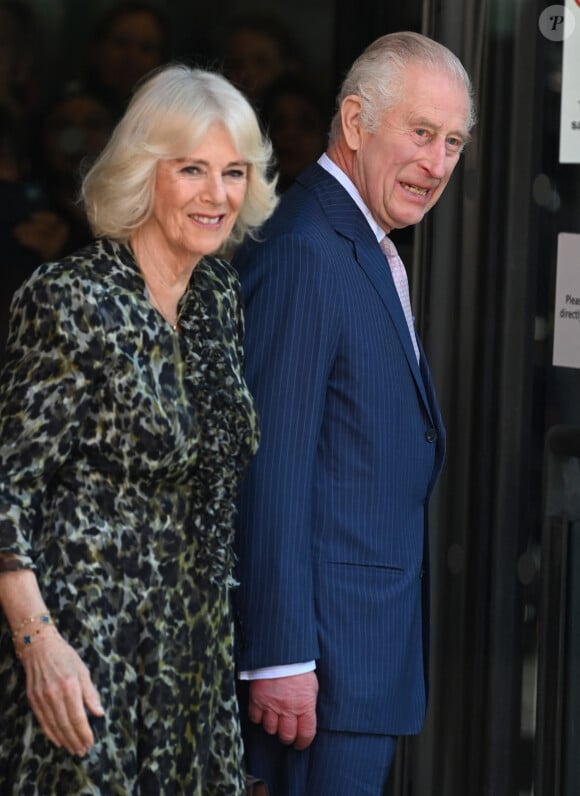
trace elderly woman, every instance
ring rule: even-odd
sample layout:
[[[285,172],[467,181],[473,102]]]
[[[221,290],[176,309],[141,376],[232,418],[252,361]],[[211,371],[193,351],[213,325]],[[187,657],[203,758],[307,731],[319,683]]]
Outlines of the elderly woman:
[[[267,176],[271,152],[248,102],[224,77],[174,64],[157,71],[142,84],[83,184],[84,205],[97,240],[72,256],[40,266],[16,294],[0,387],[0,766],[1,794],[36,794],[243,794],[244,782],[234,676],[231,608],[233,515],[238,482],[258,444],[256,414],[242,375],[242,320],[237,278],[229,264],[213,254],[253,231],[273,210],[276,188]]]

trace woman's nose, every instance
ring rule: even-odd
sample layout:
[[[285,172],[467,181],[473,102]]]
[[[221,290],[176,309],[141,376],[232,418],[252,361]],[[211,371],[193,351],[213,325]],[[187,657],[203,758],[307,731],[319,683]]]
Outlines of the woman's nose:
[[[212,203],[221,203],[224,199],[226,195],[225,187],[223,178],[221,174],[209,174],[206,182],[205,193]]]

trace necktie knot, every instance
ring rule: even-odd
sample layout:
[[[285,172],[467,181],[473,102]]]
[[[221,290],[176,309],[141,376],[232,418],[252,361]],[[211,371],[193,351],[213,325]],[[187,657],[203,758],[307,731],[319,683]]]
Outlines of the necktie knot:
[[[398,253],[395,245],[388,235],[385,235],[382,239],[380,243],[381,248],[384,254],[389,258],[393,258],[398,257]]]
[[[418,363],[420,355],[416,338],[411,307],[407,274],[404,265],[392,240],[386,234],[380,242],[381,248],[386,257],[390,267],[394,282],[406,319]]]

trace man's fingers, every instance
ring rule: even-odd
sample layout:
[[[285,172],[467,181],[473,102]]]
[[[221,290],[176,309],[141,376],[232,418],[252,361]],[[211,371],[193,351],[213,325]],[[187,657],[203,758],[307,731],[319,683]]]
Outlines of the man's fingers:
[[[291,744],[295,741],[297,734],[298,722],[296,717],[292,715],[280,715],[278,721],[278,736],[281,742],[285,744]]]
[[[254,680],[250,686],[250,697],[248,707],[248,714],[251,721],[262,726],[269,735],[277,735],[283,744],[294,744],[296,749],[304,749],[311,743],[316,733],[316,706],[318,687],[317,677],[313,671],[304,674],[281,678]]]
[[[296,736],[294,746],[297,750],[301,750],[307,748],[313,740],[316,734],[316,729],[317,725],[316,720],[316,715],[314,712],[298,716]]]
[[[250,701],[248,705],[248,715],[251,721],[256,724],[261,724],[262,721],[263,711],[262,709],[256,702]]]
[[[271,710],[264,710],[262,718],[262,725],[264,729],[267,733],[271,735],[275,735],[278,731],[279,717],[277,713]]]

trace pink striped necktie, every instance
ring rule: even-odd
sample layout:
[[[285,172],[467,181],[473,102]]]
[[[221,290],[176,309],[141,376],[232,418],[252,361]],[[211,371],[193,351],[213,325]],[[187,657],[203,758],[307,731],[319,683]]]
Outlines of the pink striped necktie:
[[[416,338],[412,313],[410,299],[408,280],[404,265],[392,240],[386,234],[380,243],[382,251],[386,255],[391,271],[395,285],[406,319],[418,363],[420,355]]]

